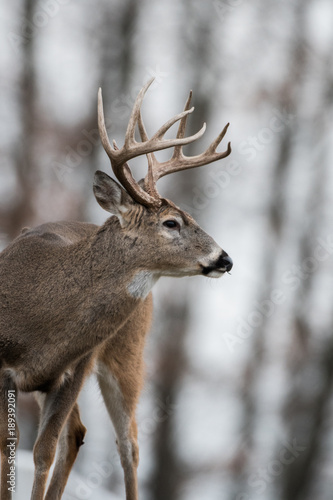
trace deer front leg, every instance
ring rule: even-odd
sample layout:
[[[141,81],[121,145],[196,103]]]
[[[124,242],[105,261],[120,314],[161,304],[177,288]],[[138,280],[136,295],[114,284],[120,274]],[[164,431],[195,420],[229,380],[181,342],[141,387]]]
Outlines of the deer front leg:
[[[137,441],[137,429],[135,419],[135,411],[141,388],[143,384],[143,352],[146,335],[150,328],[152,312],[152,297],[150,293],[146,298],[128,319],[116,335],[107,341],[98,353],[97,374],[99,384],[107,410],[113,423],[117,437],[118,447],[125,478],[126,500],[138,500],[137,477],[137,469],[139,458],[139,451]]]
[[[81,359],[73,370],[73,373],[56,389],[51,390],[45,394],[42,408],[40,424],[38,436],[34,448],[34,453],[35,473],[31,500],[43,500],[45,492],[46,483],[50,468],[54,459],[58,441],[60,434],[77,398],[83,382],[86,372],[89,371],[91,355]]]
[[[1,477],[0,496],[1,500],[12,500],[12,491],[16,488],[8,483],[10,476],[12,460],[12,447],[17,448],[19,437],[19,432],[15,421],[15,436],[9,436],[9,429],[11,433],[13,429],[13,423],[9,422],[9,418],[12,418],[13,413],[8,411],[9,406],[8,406],[10,395],[9,391],[13,391],[13,394],[16,395],[16,385],[9,374],[3,371],[4,372],[0,372],[0,430],[1,464]],[[16,396],[11,396],[14,401],[11,405],[15,404]],[[15,488],[12,490],[8,488]]]
[[[115,429],[118,449],[124,473],[126,493],[126,500],[138,500],[137,480],[138,450],[134,409],[126,407],[124,397],[119,382],[116,378],[103,363],[99,363],[98,368],[98,380],[99,384],[105,404]]]
[[[57,460],[50,484],[46,494],[45,500],[58,500],[62,497],[70,472],[75,461],[80,447],[82,445],[86,430],[85,426],[81,423],[79,408],[76,402],[70,414],[62,431],[59,441]]]

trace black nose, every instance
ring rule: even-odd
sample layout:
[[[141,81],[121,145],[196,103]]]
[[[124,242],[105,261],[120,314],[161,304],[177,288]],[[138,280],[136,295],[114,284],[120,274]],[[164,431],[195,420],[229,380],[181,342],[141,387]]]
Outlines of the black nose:
[[[218,261],[218,266],[225,269],[228,273],[232,268],[233,266],[233,262],[230,256],[224,251],[223,251]]]
[[[225,267],[228,273],[232,268],[233,266],[233,262],[231,258],[232,257],[227,256],[225,258],[224,256],[223,262]]]

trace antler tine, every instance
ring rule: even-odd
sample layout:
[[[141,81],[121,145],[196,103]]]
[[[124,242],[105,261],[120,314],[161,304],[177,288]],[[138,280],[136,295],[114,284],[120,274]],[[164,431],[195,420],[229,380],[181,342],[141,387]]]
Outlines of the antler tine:
[[[188,114],[193,112],[194,108],[193,106],[192,108],[182,112],[176,115],[170,119],[164,124],[160,127],[160,129],[156,132],[152,138],[153,139],[158,139],[158,140],[162,139],[165,134],[173,124],[187,116]]]
[[[142,103],[145,95],[148,89],[155,79],[153,76],[144,86],[140,91],[135,101],[131,115],[129,121],[125,136],[125,145],[128,146],[136,144],[135,135],[135,128],[139,118]]]
[[[104,114],[103,104],[102,91],[101,86],[98,91],[98,126],[100,138],[103,146],[106,152],[110,158],[111,159],[113,151],[114,151],[109,141],[108,135],[106,129]]]
[[[214,141],[212,142],[208,148],[207,147],[206,153],[212,153],[216,152],[216,149],[224,137],[227,131],[230,124],[231,123],[227,123],[224,128]],[[228,142],[227,151],[225,152],[226,154],[227,152],[226,157],[231,151],[231,144],[232,143]],[[225,156],[221,156],[222,159]],[[220,154],[224,154],[224,153],[220,153]],[[230,148],[230,152],[229,150]]]
[[[188,114],[181,119],[179,126],[177,134],[177,138],[183,138],[185,134],[187,120]],[[182,146],[180,145],[181,146],[176,146],[174,149],[173,158],[179,158],[182,154]],[[185,104],[184,111],[190,109],[190,105],[192,97],[192,91],[191,89],[189,95]]]
[[[140,135],[142,142],[147,142],[149,139],[143,122],[141,112],[139,112],[138,119],[138,127]]]
[[[157,198],[160,197],[155,185],[153,167],[154,169],[154,164],[158,163],[153,152],[146,154],[148,162],[148,172],[144,180],[144,186],[148,193]],[[140,111],[138,119],[138,126],[141,139],[144,142],[149,140],[148,136],[146,132],[144,124],[142,118]]]
[[[178,138],[184,137],[186,127],[187,117],[186,115],[180,122],[177,134],[177,138],[180,137]],[[192,90],[190,90],[189,95],[185,104],[184,111],[189,110],[190,108],[191,101],[192,97]]]

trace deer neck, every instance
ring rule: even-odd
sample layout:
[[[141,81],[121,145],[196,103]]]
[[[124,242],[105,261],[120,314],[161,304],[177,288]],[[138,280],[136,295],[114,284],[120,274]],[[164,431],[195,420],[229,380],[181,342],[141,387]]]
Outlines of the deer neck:
[[[92,263],[93,281],[95,286],[102,287],[106,295],[115,293],[124,300],[130,301],[142,301],[147,297],[159,277],[158,273],[146,268],[140,252],[136,250],[136,238],[126,235],[122,230],[120,223],[116,217],[112,217],[99,229],[92,247]]]

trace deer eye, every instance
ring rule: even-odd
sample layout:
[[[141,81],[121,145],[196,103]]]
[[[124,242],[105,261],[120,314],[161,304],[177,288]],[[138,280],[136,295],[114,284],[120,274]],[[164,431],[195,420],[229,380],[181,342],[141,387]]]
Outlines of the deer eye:
[[[180,227],[179,223],[175,220],[170,219],[163,222],[163,225],[171,229],[180,229]]]

